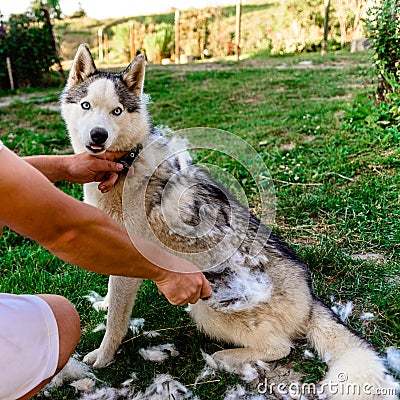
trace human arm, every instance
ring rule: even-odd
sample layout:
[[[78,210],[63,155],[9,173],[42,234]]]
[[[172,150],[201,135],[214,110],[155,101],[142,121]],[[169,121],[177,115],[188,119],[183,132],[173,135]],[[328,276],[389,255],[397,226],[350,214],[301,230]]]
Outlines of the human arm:
[[[110,190],[118,178],[118,173],[123,169],[123,165],[115,161],[126,153],[124,152],[106,152],[100,155],[92,155],[83,151],[83,153],[70,155],[51,155],[29,156],[22,158],[27,162],[33,166],[46,176],[52,182],[56,182],[64,180],[77,183],[100,182],[99,189],[104,193]]]
[[[167,252],[155,245],[137,237],[134,247],[125,230],[109,217],[96,208],[81,202],[67,195],[55,187],[38,171],[6,148],[0,151],[0,225],[5,225],[20,234],[28,237],[40,243],[59,258],[83,268],[97,273],[119,275],[149,279],[154,280],[160,290],[172,304],[194,303],[201,297],[210,296],[210,286],[202,273],[191,263]],[[140,247],[139,252],[135,246]]]

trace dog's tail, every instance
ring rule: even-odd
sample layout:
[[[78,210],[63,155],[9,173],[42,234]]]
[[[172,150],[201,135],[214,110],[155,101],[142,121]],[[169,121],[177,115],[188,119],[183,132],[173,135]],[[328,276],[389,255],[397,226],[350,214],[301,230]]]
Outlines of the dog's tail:
[[[326,377],[321,384],[321,390],[329,399],[352,400],[368,400],[377,399],[394,400],[398,399],[400,385],[389,376],[381,359],[368,343],[354,334],[340,322],[332,312],[316,299],[313,305],[311,319],[307,334],[307,338],[312,346],[316,349],[319,355],[328,365],[329,369]]]

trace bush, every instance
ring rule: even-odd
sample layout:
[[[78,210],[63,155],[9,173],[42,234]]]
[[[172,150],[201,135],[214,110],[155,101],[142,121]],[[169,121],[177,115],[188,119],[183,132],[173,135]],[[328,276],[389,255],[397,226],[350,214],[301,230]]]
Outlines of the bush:
[[[121,62],[125,63],[130,61],[129,36],[129,29],[130,31],[129,23],[122,23],[124,24],[119,24],[108,29],[109,38],[112,39],[112,45],[109,50],[109,59],[115,62]]]
[[[377,0],[374,6],[369,9],[367,21],[367,26],[372,42],[372,47],[374,51],[374,59],[375,71],[378,77],[377,100],[391,103],[396,102],[400,105],[400,97],[399,93],[400,87],[400,26],[399,22],[400,18],[400,4],[398,0]]]
[[[21,87],[38,86],[43,85],[46,81],[45,77],[49,72],[51,66],[58,61],[58,56],[55,51],[55,46],[52,33],[52,27],[48,23],[42,10],[38,12],[34,15],[30,13],[11,15],[7,25],[1,25],[0,36],[0,82],[1,88],[9,88],[8,74],[6,67],[6,58],[10,57],[12,68],[15,87]]]
[[[358,96],[353,103],[351,109],[346,110],[346,121],[344,124],[344,128],[356,134],[360,137],[366,133],[373,136],[386,138],[386,141],[392,134],[396,133],[398,139],[400,132],[400,117],[399,108],[400,104],[395,102],[391,103],[382,102],[377,105],[373,100],[369,99],[363,95],[364,96]],[[397,111],[393,108],[397,108]]]
[[[173,46],[173,42],[174,28],[171,24],[162,23],[157,25],[154,33],[146,35],[144,39],[144,45],[146,52],[146,54],[149,60],[157,63],[161,62],[161,58],[169,58],[171,55],[171,51]]]

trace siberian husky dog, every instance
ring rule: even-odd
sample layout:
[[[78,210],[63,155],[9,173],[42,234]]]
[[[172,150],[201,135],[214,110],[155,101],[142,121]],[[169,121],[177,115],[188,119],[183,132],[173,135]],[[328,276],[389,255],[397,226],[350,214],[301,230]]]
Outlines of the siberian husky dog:
[[[84,198],[86,202],[97,207],[127,228],[130,233],[153,241],[186,258],[202,269],[212,286],[212,297],[190,306],[190,313],[200,330],[211,337],[231,344],[234,348],[216,352],[213,356],[216,362],[233,366],[260,360],[267,362],[280,359],[288,355],[295,339],[306,338],[330,368],[322,384],[329,399],[395,399],[398,385],[388,374],[380,357],[367,342],[350,331],[312,292],[308,269],[290,246],[266,227],[220,185],[215,182],[205,170],[194,164],[181,141],[168,137],[153,126],[146,110],[145,96],[142,92],[145,73],[145,58],[139,54],[122,73],[105,73],[97,70],[90,51],[82,44],[77,51],[61,101],[62,115],[66,123],[74,151],[96,154],[109,150],[116,151],[126,150],[135,159],[134,176],[121,175],[112,190],[105,194],[100,193],[95,182],[84,185]],[[108,308],[106,332],[100,347],[87,355],[84,360],[96,368],[104,367],[114,359],[117,350],[127,331],[131,312],[141,280],[111,275],[105,303]],[[345,388],[357,388],[358,394]]]

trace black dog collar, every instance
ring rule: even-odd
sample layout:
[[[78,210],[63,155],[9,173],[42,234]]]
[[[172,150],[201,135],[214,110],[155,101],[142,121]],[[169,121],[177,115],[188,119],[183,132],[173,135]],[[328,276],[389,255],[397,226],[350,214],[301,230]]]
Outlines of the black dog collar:
[[[135,147],[130,150],[122,157],[118,160],[115,161],[120,163],[124,166],[123,170],[119,173],[126,175],[131,167],[137,159],[139,155],[139,154],[143,147],[141,143],[138,143]]]

